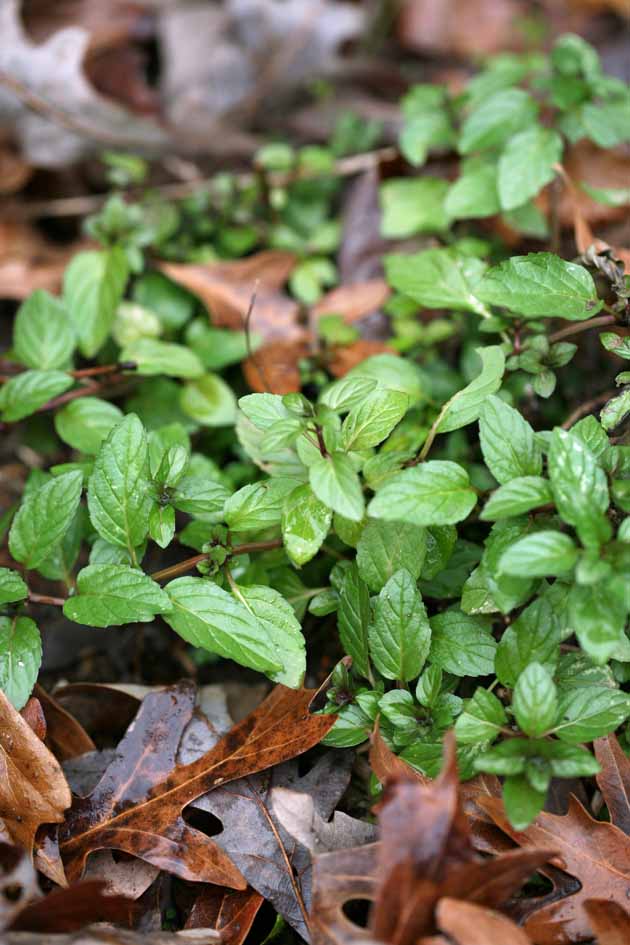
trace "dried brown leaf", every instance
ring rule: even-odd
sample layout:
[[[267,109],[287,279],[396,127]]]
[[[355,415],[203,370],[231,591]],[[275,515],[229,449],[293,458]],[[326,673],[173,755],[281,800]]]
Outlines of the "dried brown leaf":
[[[43,709],[46,727],[46,739],[49,746],[54,753],[58,760],[62,761],[95,750],[95,744],[77,720],[38,684],[35,686],[34,693]]]
[[[607,899],[594,900],[586,901],[584,905],[591,927],[597,937],[598,945],[626,945],[630,940],[630,915],[624,907]]]
[[[449,898],[443,898],[438,905],[436,912],[438,926],[444,932],[458,945],[488,945],[493,942],[503,945],[532,945],[531,940],[522,930],[507,917],[496,911],[471,903]]]
[[[602,794],[610,815],[611,822],[625,833],[630,836],[630,761],[623,751],[615,735],[611,734],[605,737],[595,740],[594,747],[596,757],[601,767],[601,771],[596,776],[597,783]]]
[[[108,894],[106,884],[102,881],[88,880],[67,888],[54,890],[44,897],[25,905],[13,919],[9,927],[12,931],[47,932],[58,934],[77,930],[92,922],[105,921],[125,926],[129,925],[133,917],[133,901],[124,896]]]
[[[230,890],[212,885],[205,885],[195,901],[185,926],[186,929],[211,928],[220,933],[223,945],[242,945],[248,935],[254,920],[264,900],[262,896],[250,887],[242,891]]]
[[[14,843],[31,853],[35,834],[40,825],[62,822],[64,811],[71,805],[71,794],[65,778],[57,760],[10,703],[4,694],[0,691],[0,815]]]

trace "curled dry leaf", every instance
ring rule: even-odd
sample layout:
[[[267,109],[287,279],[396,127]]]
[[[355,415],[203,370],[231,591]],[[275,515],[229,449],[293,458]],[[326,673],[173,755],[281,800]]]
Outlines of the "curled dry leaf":
[[[133,917],[133,901],[123,895],[109,895],[106,884],[102,881],[91,880],[79,883],[67,888],[54,890],[45,897],[26,904],[13,918],[9,926],[12,931],[49,932],[58,934],[77,930],[92,922],[107,921],[125,926],[130,924]]]
[[[231,890],[208,884],[203,887],[196,900],[186,922],[185,929],[213,929],[220,933],[222,945],[242,945],[248,935],[254,920],[264,900],[262,896],[250,887],[243,890]]]
[[[187,805],[220,784],[255,773],[296,756],[319,742],[334,723],[334,716],[310,716],[308,709],[313,693],[307,690],[295,691],[278,686],[262,704],[196,761],[186,765],[173,765],[173,750],[167,733],[171,724],[183,730],[192,713],[190,698],[182,697],[178,706],[178,688],[150,694],[144,699],[137,716],[118,748],[116,757],[89,797],[76,799],[64,825],[61,837],[61,849],[70,878],[80,877],[90,853],[98,849],[117,849],[129,853],[185,879],[244,889],[245,883],[240,872],[214,841],[185,823],[181,813]],[[168,748],[160,751],[165,740]]]
[[[504,945],[532,945],[531,939],[511,920],[497,911],[474,904],[454,899],[444,898],[439,903],[436,912],[438,927],[457,945],[487,945],[494,942]]]
[[[64,811],[71,805],[71,794],[60,765],[49,750],[10,703],[4,694],[0,691],[0,816],[13,842],[31,853],[36,832],[40,825],[63,822]]]
[[[611,902],[607,899],[585,901],[585,907],[591,927],[597,938],[598,945],[626,945],[630,940],[630,914],[624,907],[619,904]]]
[[[538,945],[567,945],[571,942],[587,940],[590,936],[590,925],[584,905],[587,900],[604,897],[625,907],[627,900],[627,891],[630,885],[630,838],[612,824],[594,820],[576,799],[571,797],[568,814],[561,816],[542,812],[527,829],[519,833],[512,828],[505,814],[502,801],[496,798],[480,798],[477,802],[504,832],[523,847],[556,849],[557,857],[551,862],[579,880],[580,888],[569,895],[547,904],[533,913],[526,923],[525,929]]]
[[[596,201],[580,188],[580,184],[584,183],[597,188],[628,188],[628,158],[622,149],[600,149],[590,142],[583,140],[570,147],[563,159],[563,167],[575,186],[575,202],[570,191],[566,189],[562,193],[559,205],[559,214],[562,225],[568,227],[573,225],[576,203],[583,220],[592,225],[626,218],[627,208],[621,207],[612,207]]]
[[[22,717],[41,741],[44,741],[46,737],[46,721],[41,703],[37,698],[31,697],[20,711]]]
[[[309,347],[305,339],[293,341],[274,341],[261,347],[243,362],[242,367],[245,378],[251,390],[260,393],[266,392],[281,395],[299,391],[302,385],[298,361],[309,356]]]
[[[35,686],[34,693],[42,707],[45,719],[47,743],[57,758],[61,761],[95,750],[95,744],[77,720],[38,684]]]
[[[623,751],[614,733],[605,737],[597,739],[594,743],[596,757],[601,767],[600,773],[596,775],[597,783],[608,809],[611,822],[625,833],[630,836],[630,761]]]

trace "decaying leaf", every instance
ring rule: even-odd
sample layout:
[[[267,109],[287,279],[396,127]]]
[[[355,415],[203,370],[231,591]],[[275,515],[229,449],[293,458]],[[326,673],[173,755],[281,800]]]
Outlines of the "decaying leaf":
[[[103,881],[89,880],[78,883],[71,887],[53,890],[46,896],[26,903],[12,919],[8,927],[13,931],[64,933],[79,930],[91,922],[106,921],[125,926],[130,924],[133,916],[133,901],[123,895],[110,895]]]
[[[626,945],[630,938],[630,913],[620,904],[611,902],[607,899],[586,901],[585,908],[590,922],[591,928],[597,937],[598,945]]]
[[[0,930],[8,928],[25,904],[37,898],[41,895],[37,881],[36,872],[31,858],[23,848],[0,842]]]
[[[53,293],[59,292],[62,282],[63,273],[68,263],[77,250],[85,247],[85,243],[66,246],[57,245],[45,239],[41,234],[28,224],[13,221],[0,223],[0,297],[22,300],[38,289],[44,289]]]
[[[177,689],[151,694],[144,699],[135,721],[118,747],[117,755],[90,796],[76,799],[63,827],[60,846],[70,879],[80,877],[90,852],[105,848],[122,850],[186,879],[216,883],[238,889],[245,889],[245,882],[239,871],[213,840],[188,826],[182,817],[182,811],[190,803],[220,784],[255,773],[296,756],[321,740],[331,726],[334,716],[309,716],[308,707],[313,693],[277,687],[263,703],[199,759],[187,765],[172,765],[172,747],[167,748],[166,757],[154,748],[161,745],[170,726],[180,724],[182,731],[192,712],[189,700],[184,700],[176,721],[165,709],[174,705],[177,713]]]
[[[0,815],[13,842],[22,847],[30,854],[37,829],[43,824],[62,823],[65,810],[72,804],[70,790],[59,764],[49,750],[10,703],[4,694],[0,691]]]
[[[444,898],[439,903],[436,911],[437,925],[457,945],[487,945],[494,942],[504,945],[531,945],[531,940],[524,931],[507,917],[496,911],[475,904],[454,899]]]
[[[602,769],[596,777],[599,788],[604,798],[612,824],[621,829],[626,835],[630,836],[630,761],[623,751],[614,733],[594,741],[595,754]]]
[[[54,753],[58,760],[62,761],[85,753],[94,750],[95,744],[76,719],[39,685],[35,685],[34,693],[43,708],[46,725],[46,738],[49,746]]]
[[[250,887],[240,891],[227,889],[208,884],[203,887],[195,902],[185,925],[185,929],[214,929],[220,933],[222,945],[242,945],[264,900],[262,896]]]
[[[478,803],[504,832],[523,847],[555,849],[558,855],[550,862],[580,880],[581,887],[569,895],[547,904],[532,914],[525,926],[526,931],[540,945],[559,945],[576,941],[588,940],[590,933],[589,920],[584,905],[589,899],[604,898],[624,906],[627,901],[627,890],[630,885],[630,838],[612,824],[594,820],[576,799],[571,797],[567,815],[559,816],[542,811],[530,826],[521,832],[514,831],[505,815],[502,802],[495,798],[479,798]]]

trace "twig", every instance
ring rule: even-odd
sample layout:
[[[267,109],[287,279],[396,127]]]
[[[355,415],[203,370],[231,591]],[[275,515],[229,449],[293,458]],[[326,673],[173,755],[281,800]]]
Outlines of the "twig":
[[[596,407],[614,397],[618,391],[614,390],[608,390],[587,401],[576,408],[562,424],[562,428],[566,430],[570,429],[576,422],[584,416],[590,414]]]
[[[29,591],[28,594],[28,598],[29,602],[38,604],[63,607],[66,599],[52,596],[39,594]]]
[[[160,581],[169,579],[186,573],[192,570],[200,563],[208,559],[208,553],[203,553],[191,557],[166,568],[152,573],[150,576],[154,581]],[[250,553],[260,552],[280,548],[283,544],[282,539],[273,539],[265,541],[246,543],[233,547],[230,552],[230,557]]]
[[[271,185],[281,187],[297,180],[315,179],[328,176],[347,177],[362,173],[398,157],[398,152],[395,147],[389,146],[338,160],[332,169],[326,173],[316,172],[306,169],[289,172],[272,172],[267,175]],[[5,208],[5,216],[26,220],[42,217],[63,217],[82,216],[100,209],[111,194],[101,193],[18,204]],[[151,189],[164,197],[176,200],[184,198],[204,188],[210,188],[215,181],[215,177],[206,177],[198,180],[159,185]],[[235,183],[239,186],[250,186],[256,179],[256,174],[245,172],[234,176]],[[139,188],[132,188],[121,192],[124,197],[132,198],[142,196],[143,190]]]
[[[550,335],[548,340],[551,344],[591,329],[615,324],[616,319],[614,315],[609,314],[596,317],[589,320],[570,325]]]

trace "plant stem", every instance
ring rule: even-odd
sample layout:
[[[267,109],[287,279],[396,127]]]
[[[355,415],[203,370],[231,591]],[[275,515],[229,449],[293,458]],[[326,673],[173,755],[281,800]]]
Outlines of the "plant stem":
[[[186,573],[192,570],[200,563],[208,559],[208,553],[202,553],[186,559],[173,565],[155,572],[150,575],[153,580],[158,581],[166,580]],[[282,539],[273,539],[265,541],[245,543],[233,547],[230,552],[230,557],[248,553],[253,553],[276,549],[282,547]]]
[[[570,429],[580,418],[591,413],[596,407],[614,397],[617,391],[613,389],[601,393],[595,397],[577,407],[562,424],[562,428],[566,430]]]
[[[610,314],[596,317],[590,320],[570,325],[550,335],[548,340],[551,344],[591,329],[615,324],[616,320],[614,315]]]
[[[66,599],[47,595],[43,595],[32,592],[29,589],[28,597],[29,602],[39,604],[63,607]]]
[[[69,372],[75,379],[79,379],[113,374],[124,371],[134,370],[137,366],[136,362],[130,361],[113,364],[89,367]]]

